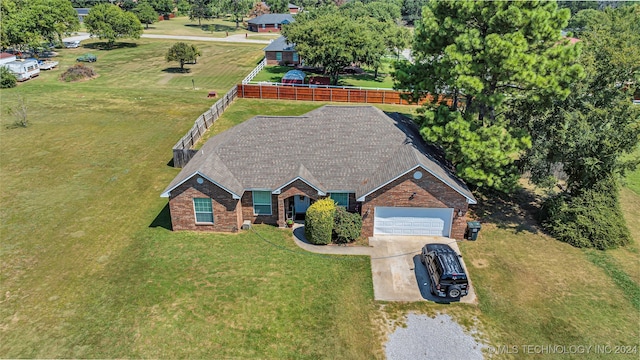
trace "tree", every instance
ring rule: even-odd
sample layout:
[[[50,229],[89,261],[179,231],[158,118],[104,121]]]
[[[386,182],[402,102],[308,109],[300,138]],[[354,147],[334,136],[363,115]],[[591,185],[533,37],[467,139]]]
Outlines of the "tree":
[[[133,11],[141,23],[145,24],[147,29],[149,25],[158,21],[158,15],[151,5],[146,2],[139,2],[137,6],[135,7]]]
[[[282,33],[289,41],[296,44],[296,50],[305,61],[309,64],[323,67],[326,74],[330,75],[332,84],[337,84],[339,72],[354,62],[365,60],[371,62],[371,58],[366,58],[368,41],[371,40],[369,29],[361,22],[356,22],[334,9],[321,13],[317,12],[298,14],[295,22],[284,27]]]
[[[173,45],[168,51],[165,59],[169,62],[174,61],[178,61],[180,64],[181,71],[184,71],[184,64],[188,62],[195,62],[198,56],[201,56],[201,53],[199,49],[193,45],[190,45],[183,42],[178,42]]]
[[[122,38],[131,38],[135,39],[139,38],[143,31],[141,23],[133,13],[123,11],[118,6],[110,4],[99,4],[91,8],[90,13],[84,18],[84,23],[88,31],[99,38],[107,40],[107,47],[111,48],[117,39]]]
[[[198,25],[201,26],[201,20],[209,18],[213,15],[212,14],[211,0],[192,0],[189,15],[190,20],[198,19]]]
[[[172,12],[174,7],[173,0],[146,0],[154,9],[157,13],[162,15],[171,13]]]
[[[2,46],[17,45],[25,45],[36,46],[40,45],[42,41],[56,41],[61,42],[63,35],[75,31],[79,29],[79,23],[77,15],[68,0],[34,0],[27,2],[21,1],[3,0],[0,4],[0,16],[2,16]]]
[[[253,0],[222,0],[223,4],[222,9],[226,10],[230,14],[232,15],[236,24],[236,28],[239,28],[239,23],[244,20],[242,19],[247,15],[251,9],[253,5]]]
[[[558,10],[555,2],[461,2],[432,0],[424,7],[422,20],[418,24],[415,34],[413,53],[416,63],[400,62],[396,67],[395,88],[411,90],[413,100],[425,97],[425,91],[436,96],[438,100],[450,99],[450,103],[431,103],[422,108],[423,113],[419,118],[422,136],[428,141],[442,146],[460,176],[472,185],[506,191],[514,187],[519,176],[515,163],[531,145],[530,137],[524,129],[513,124],[505,114],[521,97],[534,100],[531,106],[540,106],[537,102],[551,97],[566,98],[569,84],[581,74],[581,66],[573,64],[579,52],[576,47],[561,42],[560,30],[566,26],[569,15],[569,10]]]
[[[414,23],[421,19],[422,12],[422,8],[429,0],[403,0],[401,8],[401,12],[403,20],[409,25],[414,25]]]
[[[632,104],[632,95],[640,82],[640,4],[633,7],[607,8],[599,14],[596,21],[588,24],[581,36],[582,53],[578,61],[585,69],[586,77],[572,84],[570,97],[557,100],[542,109],[523,106],[532,110],[512,115],[519,119],[532,135],[533,145],[526,159],[526,170],[530,171],[536,183],[555,186],[559,181],[553,170],[559,166],[566,177],[565,192],[576,195],[584,190],[596,187],[603,181],[620,176],[637,165],[640,160],[629,156],[637,148],[640,135],[640,108]]]
[[[288,3],[289,5],[290,1],[288,0],[270,0],[272,1],[268,1],[268,5],[270,13],[278,13],[280,14],[289,13]]]

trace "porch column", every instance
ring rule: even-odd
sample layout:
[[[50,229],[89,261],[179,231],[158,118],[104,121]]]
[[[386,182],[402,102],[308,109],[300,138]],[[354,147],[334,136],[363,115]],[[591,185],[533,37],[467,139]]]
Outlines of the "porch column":
[[[285,208],[284,203],[284,199],[281,194],[278,197],[278,217],[277,222],[278,226],[282,228],[286,227]]]

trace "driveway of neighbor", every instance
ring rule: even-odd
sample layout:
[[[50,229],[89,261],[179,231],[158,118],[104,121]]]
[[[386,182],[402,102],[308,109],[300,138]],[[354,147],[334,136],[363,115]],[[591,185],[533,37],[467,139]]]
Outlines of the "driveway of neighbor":
[[[429,292],[429,278],[425,266],[421,263],[419,255],[423,246],[427,243],[445,243],[449,245],[460,255],[460,251],[455,240],[449,238],[430,236],[375,236],[369,238],[369,247],[355,246],[321,246],[309,244],[304,237],[304,227],[297,223],[293,230],[295,243],[305,250],[316,253],[340,255],[367,255],[371,257],[371,265],[375,300],[386,301],[422,301],[426,300],[445,303],[458,301],[452,299],[436,297]],[[471,280],[469,280],[470,287],[469,294],[458,300],[463,303],[476,303],[477,299]],[[462,266],[467,270],[463,260]]]

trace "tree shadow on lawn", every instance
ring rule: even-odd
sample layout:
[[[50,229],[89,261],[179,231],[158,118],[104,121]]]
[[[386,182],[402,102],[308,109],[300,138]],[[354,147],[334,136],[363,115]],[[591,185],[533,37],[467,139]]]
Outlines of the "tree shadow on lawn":
[[[134,48],[138,46],[136,43],[126,42],[116,42],[109,47],[108,42],[97,42],[95,43],[91,43],[83,45],[84,49],[85,48],[96,50],[112,50],[130,48]]]
[[[158,228],[158,227],[166,229],[171,231],[172,230],[172,226],[170,214],[169,204],[167,203],[156,217],[149,226],[151,228]]]
[[[178,67],[170,67],[162,70],[163,72],[175,74],[187,74],[191,72],[191,69],[187,68],[182,69]]]
[[[236,30],[235,26],[219,24],[204,24],[200,25],[196,24],[185,24],[184,26],[192,28],[199,28],[204,32],[231,32]]]
[[[480,222],[490,222],[496,224],[498,228],[505,229],[514,229],[516,233],[527,231],[533,233],[543,232],[535,218],[535,214],[540,210],[540,199],[531,191],[524,189],[518,189],[514,193],[507,195],[498,192],[488,191],[476,195],[479,204],[473,206],[473,210]]]

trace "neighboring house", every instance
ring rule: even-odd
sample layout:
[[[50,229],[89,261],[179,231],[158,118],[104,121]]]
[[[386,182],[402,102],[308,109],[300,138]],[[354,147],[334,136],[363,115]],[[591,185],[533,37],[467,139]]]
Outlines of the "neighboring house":
[[[372,106],[325,106],[301,116],[257,116],[209,139],[162,193],[161,197],[168,197],[173,230],[189,230],[235,232],[246,221],[284,226],[287,218],[302,219],[309,205],[321,198],[329,197],[352,212],[359,212],[363,217],[362,236],[383,235],[430,235],[463,239],[468,205],[477,203],[466,185],[456,177],[436,148],[426,144],[412,121],[398,114],[387,114]]]
[[[3,52],[1,53],[0,54],[0,65],[3,65],[8,63],[13,62],[17,60],[17,58],[14,54],[6,53],[8,52]]]
[[[289,13],[292,14],[296,14],[300,12],[301,12],[302,8],[298,6],[290,3],[288,5]]]
[[[273,41],[264,49],[265,53],[265,57],[268,65],[286,65],[290,64],[297,65],[301,63],[301,60],[295,48],[295,44],[289,43],[283,35]]]
[[[28,59],[24,60],[18,60],[11,62],[6,63],[1,65],[9,69],[9,71],[13,73],[18,81],[25,81],[31,78],[39,76],[40,71],[37,60],[33,59]]]
[[[88,14],[90,10],[90,8],[74,8],[76,11],[78,16],[79,22],[83,23],[84,19]]]
[[[247,22],[249,31],[260,32],[278,32],[282,29],[282,25],[288,24],[293,22],[294,20],[291,14],[265,14],[252,19]]]

